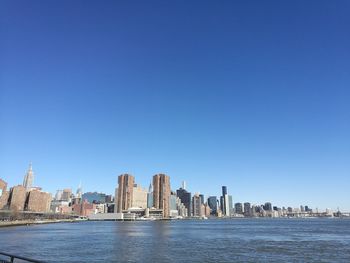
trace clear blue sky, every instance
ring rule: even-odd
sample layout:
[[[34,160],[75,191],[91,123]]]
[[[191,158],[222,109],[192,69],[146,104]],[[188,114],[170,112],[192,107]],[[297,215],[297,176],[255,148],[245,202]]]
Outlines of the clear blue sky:
[[[0,177],[6,180],[10,186],[21,183],[30,160],[36,173],[35,184],[50,192],[67,187],[76,188],[81,180],[85,191],[101,191],[114,194],[118,174],[131,172],[140,184],[147,187],[154,173],[164,172],[171,176],[172,189],[177,189],[182,180],[186,180],[190,191],[218,195],[225,184],[236,202],[248,201],[259,204],[270,200],[273,204],[297,207],[302,203],[313,207],[350,209],[350,1],[190,1],[17,1],[0,1]]]

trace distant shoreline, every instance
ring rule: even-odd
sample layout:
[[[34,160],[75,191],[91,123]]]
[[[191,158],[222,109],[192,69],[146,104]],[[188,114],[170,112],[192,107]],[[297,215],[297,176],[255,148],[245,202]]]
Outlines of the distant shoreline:
[[[10,221],[0,221],[0,228],[5,227],[23,226],[38,225],[42,224],[61,223],[71,223],[78,222],[80,221],[69,219],[60,219],[58,220],[39,220],[41,221],[35,220],[28,220]]]
[[[68,223],[89,222],[107,222],[105,221],[121,222],[125,221],[126,222],[145,222],[144,220],[84,220],[64,219],[60,219],[58,220],[30,220],[8,221],[0,221],[0,228],[6,227],[25,226],[38,225],[43,224],[64,223]],[[335,217],[331,218],[321,217],[307,217],[293,218],[295,217],[288,218],[282,217],[278,218],[256,217],[234,217],[230,218],[209,218],[208,220],[233,220],[242,219],[246,220],[253,219],[294,219],[292,220],[309,219],[350,219],[350,217]],[[188,219],[176,220],[153,220],[156,221],[205,221],[207,220],[193,218],[186,218]],[[148,221],[145,221],[147,222],[151,222],[152,220]]]

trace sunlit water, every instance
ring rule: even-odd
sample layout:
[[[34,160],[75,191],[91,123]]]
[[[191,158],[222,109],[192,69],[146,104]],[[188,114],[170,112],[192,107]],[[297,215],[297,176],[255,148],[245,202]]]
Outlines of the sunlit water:
[[[350,262],[350,220],[344,219],[233,219],[235,220],[175,221],[129,222],[91,222],[69,223],[0,228],[0,251],[11,253],[42,260],[49,262],[194,262]]]

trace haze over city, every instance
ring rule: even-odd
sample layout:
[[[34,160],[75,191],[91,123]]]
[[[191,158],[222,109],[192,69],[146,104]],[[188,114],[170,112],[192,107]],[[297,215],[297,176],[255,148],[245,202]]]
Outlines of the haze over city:
[[[210,195],[220,195],[221,185],[226,185],[235,202],[263,203],[269,201],[279,206],[286,205],[297,207],[304,203],[312,207],[350,210],[348,190],[350,186],[350,102],[350,51],[349,16],[346,8],[321,0],[316,6],[311,2],[296,1],[291,5],[274,2],[257,3],[253,6],[248,3],[225,2],[215,5],[210,2],[189,2],[165,3],[161,1],[155,7],[142,2],[137,4],[109,2],[99,5],[89,2],[64,2],[58,6],[53,2],[11,2],[1,3],[0,52],[0,174],[10,185],[20,185],[31,161],[35,175],[35,184],[54,194],[57,189],[76,188],[81,180],[84,191],[97,191],[113,194],[120,174],[129,173],[135,176],[137,183],[147,187],[153,175],[162,172],[170,175],[172,188],[176,190],[184,179],[190,191]]]

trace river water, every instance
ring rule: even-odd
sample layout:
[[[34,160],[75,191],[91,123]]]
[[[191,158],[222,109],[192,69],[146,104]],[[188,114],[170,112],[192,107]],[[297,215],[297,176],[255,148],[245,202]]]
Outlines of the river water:
[[[212,220],[194,221],[190,220],[174,221],[120,222],[94,222],[64,223],[0,228],[0,251],[53,262],[208,262],[350,262],[350,219],[235,219],[231,220]]]

